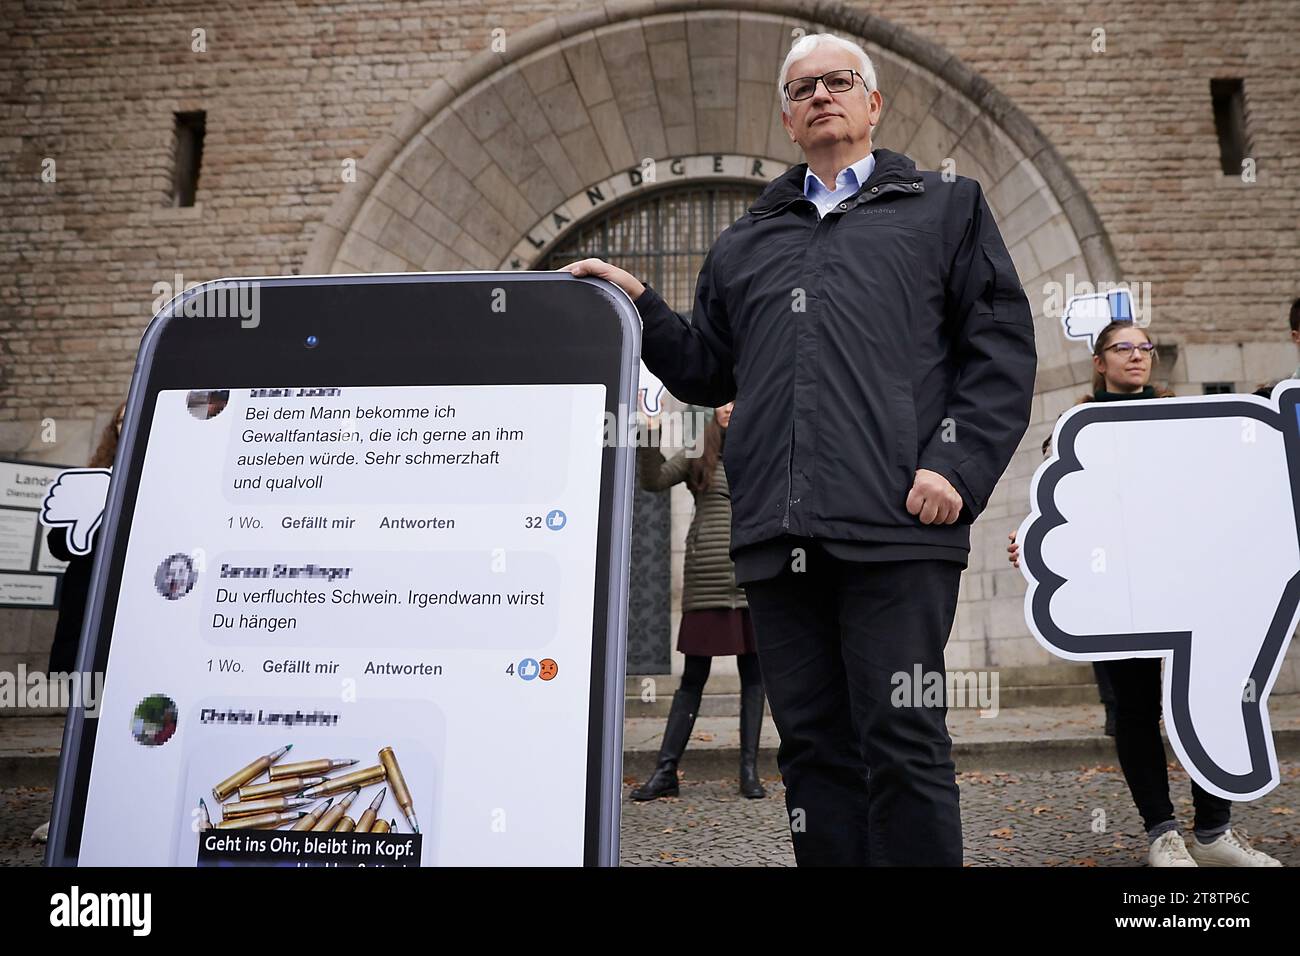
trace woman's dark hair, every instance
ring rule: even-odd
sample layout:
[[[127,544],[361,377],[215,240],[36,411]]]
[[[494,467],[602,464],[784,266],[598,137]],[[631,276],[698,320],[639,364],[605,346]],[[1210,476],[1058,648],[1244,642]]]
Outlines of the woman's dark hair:
[[[117,424],[118,418],[124,414],[126,403],[122,402],[119,406],[101,434],[99,442],[88,463],[88,467],[97,468],[111,468],[113,464],[119,439]]]
[[[709,420],[704,429],[703,453],[692,460],[686,483],[688,488],[695,493],[709,490],[718,461],[721,455],[723,436],[723,430],[717,419],[717,410]]]
[[[1108,324],[1098,333],[1093,350],[1093,356],[1103,359],[1105,350],[1119,331],[1128,328],[1137,328],[1146,338],[1148,342],[1152,342],[1150,334],[1143,328],[1130,321],[1113,321]],[[1092,383],[1092,389],[1094,393],[1105,389],[1105,377],[1094,369]],[[1153,369],[1155,362],[1155,355],[1153,354]],[[1088,395],[1085,400],[1091,399]]]

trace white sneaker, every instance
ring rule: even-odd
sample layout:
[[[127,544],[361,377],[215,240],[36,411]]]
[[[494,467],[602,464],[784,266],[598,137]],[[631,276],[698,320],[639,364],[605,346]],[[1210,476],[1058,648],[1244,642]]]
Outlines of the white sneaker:
[[[39,843],[46,843],[48,839],[49,822],[47,821],[38,827],[31,835],[31,841]]]
[[[1183,838],[1180,833],[1175,830],[1171,830],[1164,833],[1151,844],[1149,852],[1149,865],[1153,867],[1193,867],[1198,866],[1198,862],[1189,853]]]
[[[1245,831],[1236,831],[1230,828],[1209,844],[1202,844],[1193,839],[1190,846],[1190,854],[1199,866],[1216,867],[1279,867],[1283,865],[1280,861],[1259,850],[1253,848],[1249,843]]]

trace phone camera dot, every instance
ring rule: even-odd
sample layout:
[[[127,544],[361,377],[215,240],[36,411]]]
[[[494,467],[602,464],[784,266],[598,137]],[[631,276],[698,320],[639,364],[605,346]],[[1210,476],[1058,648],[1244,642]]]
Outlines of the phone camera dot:
[[[305,344],[306,348],[315,348],[318,343],[318,338],[314,335],[310,335],[306,337]]]

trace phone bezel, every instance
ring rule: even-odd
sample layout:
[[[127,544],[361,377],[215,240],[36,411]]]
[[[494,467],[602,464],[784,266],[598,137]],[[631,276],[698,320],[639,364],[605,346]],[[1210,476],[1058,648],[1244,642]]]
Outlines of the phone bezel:
[[[214,280],[177,295],[153,317],[143,336],[132,379],[88,595],[77,668],[84,673],[106,670],[117,597],[113,573],[123,566],[138,482],[157,393],[170,388],[481,384],[597,381],[606,386],[606,409],[620,423],[635,413],[639,374],[640,318],[628,295],[610,282],[558,272],[459,272],[257,277]],[[634,468],[630,444],[618,440],[602,448],[583,851],[584,865],[618,865],[627,600]],[[97,722],[75,703],[67,715],[45,864],[76,866]],[[232,283],[255,283],[260,293],[297,290],[297,314],[260,316],[253,327],[236,316],[203,318],[183,315],[187,301]],[[447,348],[446,328],[403,312],[421,287],[448,307],[481,311],[476,322],[457,324],[455,347]],[[322,366],[332,370],[368,354],[385,358],[389,366],[367,368],[360,381],[322,380]],[[554,311],[551,329],[536,320],[532,304],[503,313],[493,309],[518,289]],[[390,300],[379,325],[349,312],[348,298],[359,294],[376,307]],[[304,367],[263,382],[255,379],[288,358],[294,339]],[[450,371],[455,381],[410,380],[428,366]],[[243,349],[251,371],[232,369],[229,353],[237,341]],[[470,375],[475,358],[502,362],[499,370]],[[321,313],[301,314],[310,308],[325,309],[336,333],[320,336]],[[304,346],[302,330],[309,321],[320,340],[314,348]],[[537,341],[511,342],[509,331]],[[188,343],[173,338],[177,329],[190,334]]]

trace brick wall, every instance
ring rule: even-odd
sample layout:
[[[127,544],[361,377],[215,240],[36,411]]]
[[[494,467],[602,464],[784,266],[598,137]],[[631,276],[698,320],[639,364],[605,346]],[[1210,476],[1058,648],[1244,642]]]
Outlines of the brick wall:
[[[583,4],[419,2],[315,5],[135,3],[32,3],[0,11],[0,327],[0,453],[77,464],[126,389],[140,332],[152,315],[156,282],[297,272],[319,223],[342,188],[342,163],[363,157],[410,101],[504,29],[505,38],[547,17],[587,8]],[[1300,78],[1293,63],[1300,36],[1293,3],[1102,3],[992,2],[937,5],[915,1],[872,4],[872,12],[950,50],[1020,107],[1070,164],[1106,226],[1125,279],[1152,283],[1156,336],[1180,347],[1178,364],[1168,371],[1180,392],[1198,392],[1203,381],[1231,381],[1243,389],[1290,371],[1296,358],[1285,336],[1285,305],[1300,292]],[[1248,185],[1221,175],[1208,86],[1215,76],[1244,76],[1259,181]],[[196,207],[170,209],[174,111],[207,111],[206,141]],[[0,611],[0,652],[36,655],[49,614]],[[1010,618],[991,662],[1012,665],[1041,653]],[[965,598],[992,599],[997,554],[974,556]],[[790,12],[791,5],[759,0],[743,8]],[[1095,28],[1106,30],[1106,53],[1090,50]],[[57,182],[40,179],[45,158],[56,161]],[[56,442],[41,442],[40,422],[56,424]],[[206,53],[191,51],[195,29],[205,30]],[[1014,594],[987,610],[1012,615]]]
[[[411,97],[489,41],[495,28],[511,32],[582,5],[431,3],[386,3],[291,7],[238,1],[211,11],[201,4],[8,5],[0,85],[6,92],[0,124],[0,371],[0,450],[33,445],[32,423],[44,417],[87,420],[110,408],[126,388],[138,335],[150,317],[155,284],[181,272],[189,282],[230,274],[293,273],[341,184],[341,161],[362,157]],[[1300,291],[1300,78],[1292,55],[1300,39],[1294,5],[1278,2],[1065,5],[1045,2],[944,4],[885,2],[872,11],[948,48],[1025,110],[1061,152],[1092,196],[1127,278],[1152,281],[1159,329],[1196,343],[1282,342],[1286,302]],[[1221,176],[1209,97],[1209,78],[1244,75],[1259,179],[1250,186]],[[192,209],[169,209],[173,110],[206,109],[207,131],[198,204]],[[1239,373],[1244,382],[1291,359],[1285,347],[1263,352]],[[1090,53],[1090,30],[1105,28],[1107,53]],[[191,52],[191,30],[206,30],[207,53]],[[55,159],[57,183],[40,181],[41,161]]]

